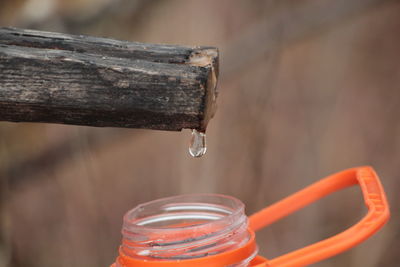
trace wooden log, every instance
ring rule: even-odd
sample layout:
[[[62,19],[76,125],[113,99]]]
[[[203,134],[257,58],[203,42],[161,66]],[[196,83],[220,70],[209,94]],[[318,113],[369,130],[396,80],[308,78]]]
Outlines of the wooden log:
[[[179,130],[186,128],[205,130],[208,122],[215,112],[216,88],[218,72],[218,49],[211,47],[187,47],[171,45],[161,45],[137,43],[85,36],[78,36],[12,28],[0,28],[0,120],[18,122],[41,122],[96,126],[140,128],[167,130]]]

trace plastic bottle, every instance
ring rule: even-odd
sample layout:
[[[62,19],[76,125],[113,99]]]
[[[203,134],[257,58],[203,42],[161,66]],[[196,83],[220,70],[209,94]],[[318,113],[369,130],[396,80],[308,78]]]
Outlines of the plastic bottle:
[[[123,237],[116,262],[111,267],[297,267],[306,266],[323,260],[343,252],[361,243],[377,232],[387,221],[390,215],[389,207],[384,190],[378,176],[371,167],[365,166],[350,169],[331,175],[280,201],[255,213],[248,218],[244,212],[244,206],[242,202],[232,197],[212,194],[184,195],[156,200],[138,206],[127,213],[124,217],[122,233]],[[369,212],[359,222],[337,235],[269,260],[257,255],[257,246],[255,240],[255,232],[318,200],[323,197],[335,192],[354,185],[359,185]]]

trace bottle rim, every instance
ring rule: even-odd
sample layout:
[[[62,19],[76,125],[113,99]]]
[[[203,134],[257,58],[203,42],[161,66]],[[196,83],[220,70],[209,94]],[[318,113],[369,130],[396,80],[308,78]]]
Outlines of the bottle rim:
[[[183,226],[176,228],[178,231],[183,228],[187,229],[192,228],[198,228],[207,226],[207,225],[219,223],[227,221],[231,221],[239,217],[244,214],[245,205],[238,199],[229,195],[208,193],[200,193],[198,194],[185,194],[167,197],[154,200],[137,205],[136,207],[128,211],[123,217],[123,221],[124,227],[122,228],[128,227],[130,231],[136,229],[140,231],[170,231],[175,229],[163,227],[158,227],[146,225],[141,225],[134,222],[136,218],[131,216],[135,213],[141,214],[139,213],[145,208],[152,205],[167,203],[173,203],[174,200],[193,199],[203,199],[197,203],[208,203],[203,200],[208,199],[216,198],[224,200],[229,200],[232,205],[231,210],[232,208],[232,213],[226,213],[226,216],[200,224],[195,225]]]

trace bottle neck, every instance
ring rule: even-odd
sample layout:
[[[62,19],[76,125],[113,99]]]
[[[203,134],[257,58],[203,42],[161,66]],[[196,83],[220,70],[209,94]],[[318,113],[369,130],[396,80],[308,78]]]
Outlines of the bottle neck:
[[[157,200],[140,205],[125,214],[122,232],[123,236],[121,250],[126,256],[147,261],[171,261],[200,258],[218,254],[237,249],[243,246],[249,241],[250,237],[248,230],[248,219],[244,212],[244,204],[235,198],[227,196],[210,194],[201,194],[197,195],[184,195]],[[254,253],[247,259],[232,266],[246,266],[257,253],[256,248]]]

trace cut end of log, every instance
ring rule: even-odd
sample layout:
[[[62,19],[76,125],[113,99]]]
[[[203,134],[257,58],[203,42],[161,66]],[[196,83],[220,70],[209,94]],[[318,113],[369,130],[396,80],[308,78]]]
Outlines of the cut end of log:
[[[205,106],[203,118],[200,126],[197,130],[205,132],[210,119],[214,117],[217,109],[217,105],[216,100],[218,95],[217,88],[217,83],[219,71],[219,54],[217,48],[209,47],[203,47],[205,48],[200,48],[192,53],[189,59],[188,64],[201,67],[209,68],[209,75],[205,89],[206,93],[205,101],[204,106]]]

